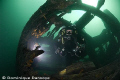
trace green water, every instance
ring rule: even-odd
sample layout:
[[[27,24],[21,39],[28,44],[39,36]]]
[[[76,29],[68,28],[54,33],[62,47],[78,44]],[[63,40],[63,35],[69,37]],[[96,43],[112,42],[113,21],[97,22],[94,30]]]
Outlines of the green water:
[[[47,0],[0,0],[0,77],[3,76],[16,76],[15,67],[15,61],[17,48],[21,33],[25,25],[34,12]],[[103,29],[105,28],[101,20],[97,17],[95,17],[85,28],[85,30],[88,34],[92,36],[92,37],[100,34]],[[120,5],[120,0],[107,0],[101,9],[102,10],[107,9],[111,11],[120,22]],[[80,17],[82,16],[84,12],[82,11],[73,11],[71,14],[64,16],[64,18],[73,23],[74,21],[78,20],[78,16]],[[75,15],[79,15],[77,16]]]

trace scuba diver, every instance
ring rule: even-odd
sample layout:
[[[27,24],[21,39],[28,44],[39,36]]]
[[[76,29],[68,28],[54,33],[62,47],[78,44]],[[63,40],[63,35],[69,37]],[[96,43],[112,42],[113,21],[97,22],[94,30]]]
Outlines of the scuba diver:
[[[60,54],[62,56],[66,57],[67,65],[71,64],[71,63],[77,59],[79,59],[79,58],[84,56],[85,54],[85,43],[86,43],[84,39],[81,35],[78,35],[77,31],[75,27],[76,26],[71,26],[69,27],[65,27],[61,29],[58,36],[59,36],[57,44],[56,43],[57,48],[55,52],[56,54]]]

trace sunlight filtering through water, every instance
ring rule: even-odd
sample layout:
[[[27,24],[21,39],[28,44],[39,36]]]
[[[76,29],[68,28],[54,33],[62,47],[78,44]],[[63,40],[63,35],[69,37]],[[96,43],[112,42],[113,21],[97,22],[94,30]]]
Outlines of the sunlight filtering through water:
[[[98,0],[82,0],[82,3],[90,5],[96,7],[98,2]]]

